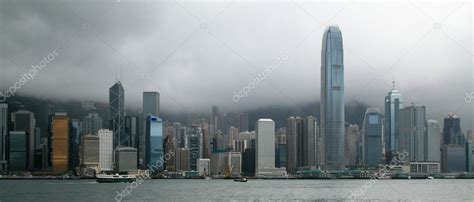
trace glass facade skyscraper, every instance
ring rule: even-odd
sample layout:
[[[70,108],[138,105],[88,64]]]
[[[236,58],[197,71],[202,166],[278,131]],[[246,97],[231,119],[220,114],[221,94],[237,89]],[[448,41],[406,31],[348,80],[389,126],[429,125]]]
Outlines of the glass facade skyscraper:
[[[114,143],[114,148],[117,148],[119,146],[129,146],[130,139],[127,135],[124,130],[125,125],[124,122],[125,111],[124,104],[124,89],[119,80],[109,90],[109,120],[110,122],[109,129],[113,131]]]
[[[342,35],[340,29],[336,26],[329,26],[325,31],[322,42],[321,63],[321,103],[320,108],[321,122],[321,132],[324,137],[325,145],[324,160],[326,169],[333,170],[343,168],[345,159],[344,150],[344,126],[345,122],[344,107],[344,72]]]
[[[457,145],[464,145],[466,142],[464,137],[461,131],[460,122],[460,118],[456,115],[453,113],[449,113],[444,120],[443,137],[443,144],[450,145],[448,144]]]
[[[158,117],[149,115],[146,119],[146,148],[145,157],[146,161],[145,164],[149,169],[153,168],[152,172],[155,172],[163,170],[164,165],[163,156],[163,138],[162,119]]]
[[[367,165],[372,167],[378,165],[382,163],[382,139],[383,129],[382,116],[378,108],[370,108],[366,110],[364,121],[363,132],[364,130],[363,142],[364,146],[363,147],[363,161],[364,165]]]
[[[403,100],[402,96],[398,90],[396,90],[394,85],[394,87],[388,94],[385,98],[385,116],[384,135],[385,151],[388,161],[391,161],[390,154],[399,150],[398,142],[399,144],[399,138],[400,130],[399,132],[400,122],[399,124],[400,111],[403,107]]]
[[[8,105],[3,103],[0,103],[0,170],[3,170],[6,163],[6,151],[7,153],[6,147],[7,143],[6,142],[7,139],[6,139],[8,132]]]

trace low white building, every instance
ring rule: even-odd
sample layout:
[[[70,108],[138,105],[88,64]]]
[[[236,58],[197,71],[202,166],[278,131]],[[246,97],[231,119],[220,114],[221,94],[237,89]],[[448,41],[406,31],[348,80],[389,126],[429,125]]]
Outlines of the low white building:
[[[209,176],[210,174],[210,159],[198,159],[197,164],[198,175],[201,176]]]

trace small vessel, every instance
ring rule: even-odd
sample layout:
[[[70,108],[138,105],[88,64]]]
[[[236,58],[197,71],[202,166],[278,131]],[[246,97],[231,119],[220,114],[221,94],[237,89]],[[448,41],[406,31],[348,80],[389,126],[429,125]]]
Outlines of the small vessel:
[[[113,175],[99,174],[97,177],[96,181],[100,183],[113,183],[128,182],[132,182],[136,181],[136,176],[134,175],[121,175],[117,174]]]
[[[247,178],[241,178],[239,179],[234,179],[234,182],[247,182]]]
[[[428,176],[427,179],[429,180],[433,180],[436,179],[432,176]]]

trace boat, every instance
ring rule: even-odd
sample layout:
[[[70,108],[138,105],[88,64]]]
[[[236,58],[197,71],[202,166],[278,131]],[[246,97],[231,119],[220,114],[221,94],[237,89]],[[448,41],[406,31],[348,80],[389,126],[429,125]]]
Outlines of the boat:
[[[129,182],[135,182],[136,180],[136,176],[134,175],[121,175],[117,174],[113,175],[99,174],[101,175],[97,175],[97,177],[96,181],[100,183],[112,183]]]
[[[234,182],[247,182],[247,178],[241,178],[239,179],[234,179]]]
[[[432,176],[428,176],[427,179],[429,180],[433,180],[436,179]]]

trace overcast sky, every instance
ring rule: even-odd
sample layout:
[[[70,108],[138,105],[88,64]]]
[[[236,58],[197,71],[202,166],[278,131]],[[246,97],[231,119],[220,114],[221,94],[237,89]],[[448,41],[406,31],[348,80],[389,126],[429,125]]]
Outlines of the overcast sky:
[[[342,1],[334,3],[301,1],[269,1],[261,2],[239,1],[161,1],[147,0],[137,1],[117,0],[76,2],[72,1],[0,0],[0,88],[5,89],[17,82],[21,76],[54,50],[59,54],[32,79],[19,89],[17,93],[55,99],[86,99],[108,102],[108,89],[118,78],[125,88],[126,104],[131,107],[141,107],[141,92],[153,90],[160,91],[163,111],[209,111],[212,104],[216,104],[227,110],[245,109],[273,105],[295,105],[320,100],[320,64],[322,35],[327,25],[335,24],[339,26],[343,34],[346,103],[358,100],[383,109],[383,98],[391,88],[394,78],[405,99],[406,105],[412,102],[427,106],[428,118],[440,120],[449,112],[455,111],[467,122],[473,123],[473,113],[474,101],[470,104],[465,103],[466,93],[473,92],[473,25],[471,1],[438,2],[394,1],[381,3],[353,1]],[[273,65],[276,69],[236,104],[232,99],[235,91],[240,91],[269,65]]]

